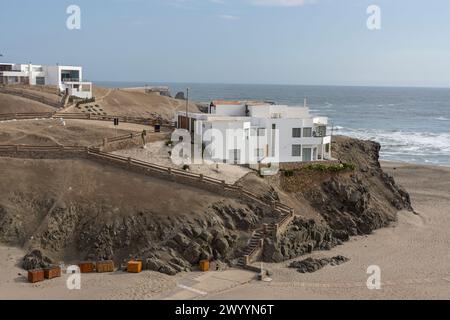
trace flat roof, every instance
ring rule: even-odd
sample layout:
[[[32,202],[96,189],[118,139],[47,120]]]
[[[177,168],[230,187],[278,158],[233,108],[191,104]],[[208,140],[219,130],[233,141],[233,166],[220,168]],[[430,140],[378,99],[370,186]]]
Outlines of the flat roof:
[[[226,100],[225,100],[214,100],[211,102],[215,105],[241,105],[244,104],[240,101]]]

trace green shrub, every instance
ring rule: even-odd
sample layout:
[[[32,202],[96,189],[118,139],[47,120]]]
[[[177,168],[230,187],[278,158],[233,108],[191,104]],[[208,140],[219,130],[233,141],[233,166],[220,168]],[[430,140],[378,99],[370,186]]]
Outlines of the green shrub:
[[[355,167],[356,168],[354,164],[345,163],[333,164],[325,164],[327,163],[322,164],[318,163],[319,164],[315,164],[305,165],[304,169],[317,171],[324,172],[338,172],[348,170],[355,170]]]
[[[283,170],[285,178],[286,177],[292,177],[294,175],[294,171],[292,170]]]

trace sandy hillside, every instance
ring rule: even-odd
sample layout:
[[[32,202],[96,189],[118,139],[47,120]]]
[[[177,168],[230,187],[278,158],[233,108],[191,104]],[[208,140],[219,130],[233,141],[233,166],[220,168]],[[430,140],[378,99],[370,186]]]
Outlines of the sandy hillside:
[[[151,117],[160,116],[165,119],[172,120],[176,110],[185,110],[185,101],[175,99],[157,95],[155,94],[146,94],[143,90],[127,89],[110,89],[94,87],[94,95],[97,102],[90,104],[94,106],[98,105],[102,110],[108,114],[117,115],[147,117]],[[80,112],[85,109],[81,108],[70,107],[65,112]],[[189,107],[191,111],[198,111],[197,107],[191,103]]]
[[[0,144],[50,145],[90,146],[101,144],[104,137],[114,137],[127,134],[132,132],[137,133],[145,129],[149,131],[150,127],[136,124],[127,124],[123,123],[116,129],[111,122],[98,121],[76,120],[46,119],[35,119],[37,120],[11,121],[0,122]]]
[[[13,95],[5,94],[0,93],[0,113],[16,113],[39,112],[51,112],[55,111],[55,108],[49,106],[38,102]]]

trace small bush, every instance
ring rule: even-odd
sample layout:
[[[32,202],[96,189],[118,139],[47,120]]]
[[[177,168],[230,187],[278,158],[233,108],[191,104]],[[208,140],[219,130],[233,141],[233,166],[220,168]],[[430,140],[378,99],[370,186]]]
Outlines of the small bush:
[[[346,170],[355,170],[355,168],[356,168],[354,164],[344,163],[341,163],[337,164],[311,164],[304,167],[305,169],[323,172],[338,172]]]
[[[294,171],[292,170],[284,170],[284,176],[287,177],[292,177],[294,175]]]

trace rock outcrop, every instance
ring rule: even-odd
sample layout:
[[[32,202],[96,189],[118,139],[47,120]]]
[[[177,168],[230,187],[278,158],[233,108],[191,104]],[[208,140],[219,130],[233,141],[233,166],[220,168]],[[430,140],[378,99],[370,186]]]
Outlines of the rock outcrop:
[[[33,250],[24,257],[22,261],[22,267],[26,270],[30,270],[40,268],[44,268],[49,266],[53,263],[51,259],[43,255],[41,251],[39,250]]]
[[[179,100],[183,100],[187,99],[185,97],[185,93],[183,92],[177,92],[175,96],[175,99]]]
[[[348,261],[349,259],[341,255],[330,258],[309,258],[299,261],[295,261],[290,263],[289,267],[297,269],[298,272],[303,273],[312,273],[317,271],[323,268],[328,265],[335,266],[339,265]]]
[[[343,163],[351,164],[355,169],[349,169],[338,171],[317,170],[300,167],[288,175],[280,174],[278,183],[281,190],[289,193],[292,198],[301,199],[312,207],[318,215],[322,217],[324,221],[306,220],[297,216],[283,235],[272,239],[266,239],[263,256],[263,260],[269,262],[278,262],[297,257],[315,250],[327,250],[348,240],[350,236],[370,234],[373,230],[385,227],[395,221],[399,210],[406,210],[413,211],[408,193],[395,183],[394,179],[382,170],[379,161],[380,144],[370,141],[364,141],[342,137],[335,137],[333,145],[334,155]]]

